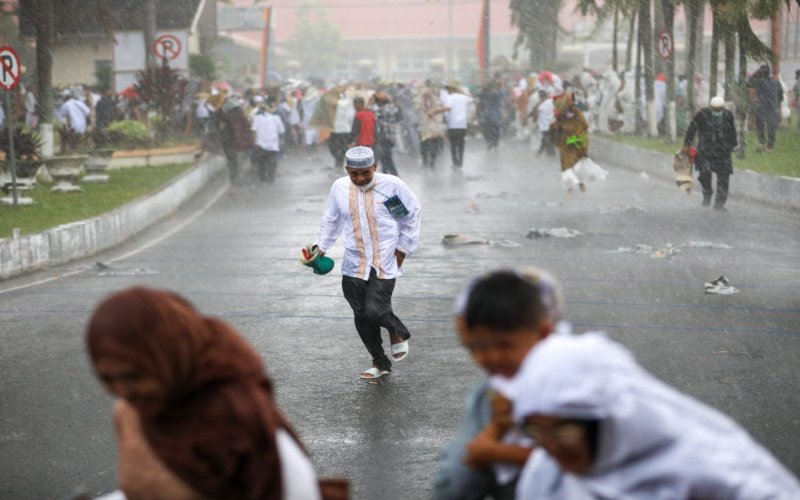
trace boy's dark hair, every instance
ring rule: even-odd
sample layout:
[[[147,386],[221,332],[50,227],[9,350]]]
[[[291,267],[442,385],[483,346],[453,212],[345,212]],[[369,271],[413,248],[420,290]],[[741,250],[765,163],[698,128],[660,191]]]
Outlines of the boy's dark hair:
[[[363,106],[365,103],[364,99],[361,97],[355,97],[353,103],[354,101],[354,105],[359,105]]]
[[[469,290],[463,312],[463,316],[469,328],[481,326],[500,331],[508,332],[523,328],[535,328],[547,314],[547,309],[542,300],[542,294],[536,285],[516,272],[507,270],[492,273],[477,280]]]

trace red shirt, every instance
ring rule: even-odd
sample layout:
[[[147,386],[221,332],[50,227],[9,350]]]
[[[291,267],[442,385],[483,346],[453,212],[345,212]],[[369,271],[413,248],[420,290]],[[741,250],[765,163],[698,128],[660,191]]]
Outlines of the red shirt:
[[[373,147],[375,143],[375,132],[376,118],[374,113],[371,110],[363,109],[357,112],[355,116],[353,130],[355,137],[354,141],[356,146],[364,146]]]

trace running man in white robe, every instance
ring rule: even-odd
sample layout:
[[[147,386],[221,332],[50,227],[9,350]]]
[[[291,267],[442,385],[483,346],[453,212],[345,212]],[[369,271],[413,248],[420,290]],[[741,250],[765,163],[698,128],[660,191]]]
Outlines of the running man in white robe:
[[[372,366],[361,373],[361,378],[370,379],[378,378],[391,372],[392,361],[402,360],[408,355],[410,332],[392,310],[391,299],[397,277],[401,275],[401,267],[406,257],[415,251],[419,239],[421,207],[415,195],[400,178],[376,172],[377,167],[372,149],[365,147],[354,147],[345,154],[347,176],[337,179],[331,188],[316,244],[323,254],[328,252],[343,232],[345,252],[342,267],[344,296],[353,310],[356,328],[363,343],[372,357]],[[382,343],[381,326],[389,331],[391,344],[391,359],[385,354]]]

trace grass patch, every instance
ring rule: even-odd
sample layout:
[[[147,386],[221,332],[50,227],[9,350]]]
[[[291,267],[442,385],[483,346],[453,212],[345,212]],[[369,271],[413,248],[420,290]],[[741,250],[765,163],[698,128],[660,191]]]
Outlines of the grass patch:
[[[40,232],[67,223],[87,219],[112,210],[155,190],[190,168],[190,163],[164,166],[120,169],[107,171],[110,176],[110,182],[106,184],[81,184],[84,193],[59,194],[50,192],[51,185],[40,184],[24,194],[34,199],[35,204],[28,206],[0,206],[0,238],[11,237],[13,228],[19,228],[23,234]]]
[[[755,131],[748,131],[747,138],[746,159],[740,159],[733,155],[734,168],[744,169],[766,174],[794,177],[800,177],[800,134],[794,122],[778,129],[774,151],[768,154],[757,153],[758,140]],[[618,135],[597,133],[597,136],[631,145],[636,147],[670,154],[674,154],[682,146],[682,137],[677,143],[668,143],[662,138],[650,138],[627,135]]]

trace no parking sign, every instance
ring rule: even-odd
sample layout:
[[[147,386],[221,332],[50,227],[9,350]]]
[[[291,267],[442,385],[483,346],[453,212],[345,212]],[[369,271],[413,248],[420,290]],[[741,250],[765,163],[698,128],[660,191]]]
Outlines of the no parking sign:
[[[19,83],[21,76],[21,67],[18,56],[12,47],[8,46],[0,47],[0,87],[7,91],[13,90]]]
[[[166,34],[158,37],[153,44],[153,52],[158,58],[169,60],[174,60],[180,55],[182,46],[180,41],[177,37],[170,34]]]

